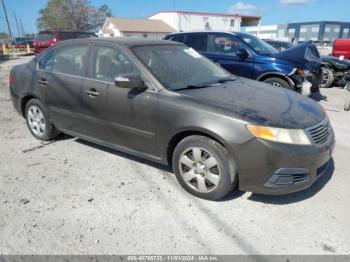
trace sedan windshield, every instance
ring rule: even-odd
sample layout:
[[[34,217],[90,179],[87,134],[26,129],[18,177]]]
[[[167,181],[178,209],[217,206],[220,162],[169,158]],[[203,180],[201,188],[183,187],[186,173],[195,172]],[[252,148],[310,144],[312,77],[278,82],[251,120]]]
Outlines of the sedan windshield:
[[[191,48],[181,45],[155,45],[151,46],[146,46],[134,47],[133,50],[138,57],[159,81],[167,88],[171,90],[176,90],[190,88],[199,88],[208,86],[230,80],[233,76],[217,65],[201,55]]]
[[[264,41],[254,36],[250,35],[247,34],[247,35],[242,36],[243,41],[248,45],[255,50],[255,52],[261,55],[271,55],[277,53],[278,53],[278,51],[270,45]]]

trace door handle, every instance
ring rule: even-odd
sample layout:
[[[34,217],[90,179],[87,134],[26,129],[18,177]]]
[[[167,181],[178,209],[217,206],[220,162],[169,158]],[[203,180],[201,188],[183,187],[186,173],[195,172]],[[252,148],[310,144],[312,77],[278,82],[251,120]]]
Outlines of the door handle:
[[[99,94],[96,90],[97,89],[89,89],[91,90],[86,90],[85,93],[91,98],[97,97]]]
[[[46,86],[48,83],[48,82],[45,78],[41,78],[36,81],[42,86]]]

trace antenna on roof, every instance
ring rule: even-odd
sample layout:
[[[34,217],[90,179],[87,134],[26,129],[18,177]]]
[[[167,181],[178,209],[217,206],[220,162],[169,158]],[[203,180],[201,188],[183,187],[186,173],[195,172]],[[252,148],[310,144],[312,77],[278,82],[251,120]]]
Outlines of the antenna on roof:
[[[21,34],[18,22],[16,14],[16,12],[14,12],[14,16],[16,24],[18,35],[19,38],[21,35]]]

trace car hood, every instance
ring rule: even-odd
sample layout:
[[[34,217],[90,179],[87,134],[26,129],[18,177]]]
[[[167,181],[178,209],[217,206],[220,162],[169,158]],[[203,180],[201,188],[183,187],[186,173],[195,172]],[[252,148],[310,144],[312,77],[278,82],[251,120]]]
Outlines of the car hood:
[[[318,51],[314,44],[311,43],[313,42],[305,42],[292,47],[286,50],[272,55],[273,57],[291,62],[303,68],[304,69],[314,69],[320,66],[321,62],[320,56]]]
[[[329,56],[321,56],[322,63],[323,62],[327,62],[335,65],[339,65],[348,66],[346,67],[350,68],[350,60],[345,59],[341,60],[340,61],[339,57]]]
[[[176,91],[185,97],[207,106],[214,107],[217,111],[244,121],[254,124],[276,127],[296,129],[302,129],[316,125],[324,119],[325,113],[321,107],[314,101],[293,91],[277,88],[267,84],[240,77],[233,81],[227,82],[223,84],[199,89],[191,89]]]

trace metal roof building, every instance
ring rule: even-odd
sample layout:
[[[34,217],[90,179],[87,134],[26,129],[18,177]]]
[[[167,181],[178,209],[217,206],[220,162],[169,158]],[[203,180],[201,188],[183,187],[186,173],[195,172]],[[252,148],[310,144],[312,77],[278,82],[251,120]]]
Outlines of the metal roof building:
[[[236,31],[240,31],[241,26],[251,26],[258,25],[260,21],[261,17],[259,16],[248,16],[236,14],[222,13],[191,12],[189,11],[160,11],[150,16],[149,19],[158,19],[163,21],[173,28],[180,32],[185,31],[201,31],[205,30]]]

